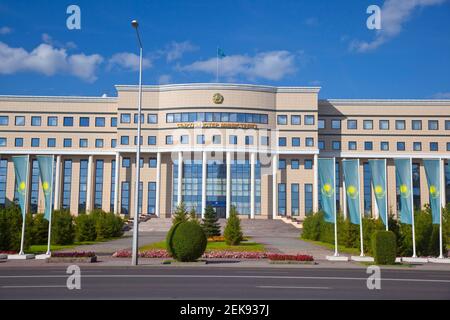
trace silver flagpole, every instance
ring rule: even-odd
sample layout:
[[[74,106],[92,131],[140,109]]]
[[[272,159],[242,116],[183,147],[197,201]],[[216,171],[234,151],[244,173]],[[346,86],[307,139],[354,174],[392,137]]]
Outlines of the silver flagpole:
[[[50,202],[50,208],[51,206],[49,217],[48,239],[48,246],[47,250],[46,255],[51,256],[51,238],[52,218],[53,210],[52,206],[52,202]],[[50,199],[54,201],[54,194],[53,187],[54,189],[53,182],[53,175],[55,174],[54,169],[54,154],[52,157],[52,164],[51,168],[52,172],[51,177],[51,183],[50,181],[51,186],[50,191],[51,189],[51,194]]]
[[[384,183],[385,201],[385,210],[386,224],[385,222],[386,231],[389,231],[389,227],[388,224],[389,220],[388,209],[388,203],[387,199],[388,195],[387,190],[387,159],[384,159],[384,163],[385,175],[384,174],[385,179]]]
[[[363,223],[361,205],[361,197],[359,193],[359,201],[358,206],[359,204],[360,220],[360,239],[361,245],[360,243],[361,251],[360,256],[363,257],[364,257],[363,237]],[[357,169],[358,175],[358,194],[360,191],[360,163],[359,159],[357,159],[358,163]]]
[[[21,240],[20,251],[19,255],[24,255],[24,245],[25,227],[27,210],[28,202],[28,193],[29,167],[30,157],[28,154],[27,158],[27,162],[26,179],[26,184],[24,202],[24,211],[22,214],[23,218],[22,225],[22,229]]]
[[[338,249],[337,230],[337,221],[336,202],[336,189],[335,191],[336,183],[336,158],[332,158],[333,162],[333,177],[334,177],[333,181],[334,185],[333,184],[332,188],[334,195],[333,200],[334,198],[334,213],[335,221],[334,225],[335,241],[335,254],[334,254],[336,257],[339,256]]]
[[[412,218],[412,231],[413,249],[413,258],[415,258],[417,257],[416,253],[415,234],[415,228],[414,209],[414,203],[413,198],[414,194],[413,193],[413,179],[412,174],[413,176],[412,169],[412,158],[410,158],[410,168],[411,186],[411,191],[410,189],[411,196],[411,200]]]
[[[445,188],[442,188],[442,179],[441,175],[444,171],[443,162],[441,157],[439,160],[439,178],[440,190],[439,194],[440,196],[439,200],[440,216],[440,222],[439,229],[440,234],[439,237],[440,245],[439,243],[440,249],[440,253],[439,258],[442,259],[444,258],[443,253],[443,232],[442,221],[443,223],[442,214],[442,200],[441,200],[443,196],[443,192],[445,192]]]

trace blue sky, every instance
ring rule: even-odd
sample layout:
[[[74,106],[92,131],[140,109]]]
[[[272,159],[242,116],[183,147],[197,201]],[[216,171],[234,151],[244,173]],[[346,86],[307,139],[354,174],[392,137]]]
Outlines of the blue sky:
[[[220,82],[226,82],[289,86],[322,86],[321,98],[412,98],[416,99],[443,98],[450,99],[450,0],[356,0],[334,1],[265,0],[145,1],[75,1],[71,2],[51,0],[28,1],[22,0],[0,0],[0,94],[39,95],[77,95],[98,96],[103,94],[116,95],[114,84],[133,84],[137,82],[136,66],[138,49],[135,34],[129,23],[134,17],[140,21],[145,54],[144,84],[206,82],[215,82],[215,59],[217,46],[222,47],[227,56],[220,61]],[[367,7],[374,4],[381,8],[381,31],[370,30],[366,27]],[[81,10],[81,30],[69,30],[66,25],[67,6],[77,4]]]

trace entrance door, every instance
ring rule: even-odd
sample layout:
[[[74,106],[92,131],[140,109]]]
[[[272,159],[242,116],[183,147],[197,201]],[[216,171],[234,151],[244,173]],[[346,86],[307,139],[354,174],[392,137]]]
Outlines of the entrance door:
[[[207,206],[212,206],[218,218],[226,218],[226,201],[222,201],[222,199],[217,200],[219,201],[207,201]],[[221,198],[220,196],[219,198]]]

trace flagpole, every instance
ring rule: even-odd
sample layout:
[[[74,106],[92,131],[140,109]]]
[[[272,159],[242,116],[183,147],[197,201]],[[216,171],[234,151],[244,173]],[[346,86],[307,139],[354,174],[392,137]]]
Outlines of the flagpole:
[[[363,223],[361,205],[361,197],[359,194],[359,201],[358,206],[359,204],[360,222],[360,239],[361,245],[360,243],[361,251],[360,256],[363,257],[364,257],[363,237]],[[358,194],[360,191],[360,161],[361,160],[357,159],[358,165],[357,164],[358,182]]]
[[[389,221],[388,208],[387,195],[388,197],[387,190],[387,160],[385,157],[384,162],[384,168],[385,172],[384,176],[384,180],[385,204],[385,210],[386,224],[385,222],[386,231],[389,231],[389,227],[388,225]]]
[[[440,251],[439,259],[443,259],[444,258],[443,253],[443,239],[442,214],[442,199],[443,195],[441,194],[445,191],[445,187],[443,190],[442,186],[441,181],[439,181],[440,187],[439,193],[440,197],[439,200],[440,218],[439,233],[439,237],[440,245],[439,243]],[[439,174],[440,180],[442,180],[441,175],[444,171],[443,162],[441,157],[439,160]]]
[[[334,195],[333,200],[334,198],[334,215],[335,221],[334,225],[335,241],[335,252],[334,256],[339,256],[338,250],[337,231],[337,221],[336,202],[336,193],[335,189],[336,185],[336,159],[334,158],[332,158],[333,162],[333,175],[334,179],[333,180],[333,184],[334,184],[332,188]]]
[[[417,257],[416,253],[415,234],[415,227],[414,210],[414,206],[413,195],[414,197],[413,190],[413,183],[412,162],[412,158],[410,158],[410,173],[411,183],[410,187],[411,187],[410,193],[411,197],[411,201],[412,219],[412,230],[413,250],[413,256],[411,257],[415,258]]]
[[[27,210],[28,202],[28,191],[29,167],[30,157],[28,154],[27,158],[27,162],[26,179],[26,183],[24,205],[24,212],[22,212],[22,218],[23,216],[22,223],[22,227],[21,242],[19,255],[24,255],[24,245],[25,227]]]
[[[49,218],[48,237],[48,246],[47,250],[46,255],[51,256],[51,237],[52,219],[52,215],[53,211],[52,204],[50,201],[50,211]],[[52,163],[51,167],[52,173],[50,176],[51,178],[51,183],[50,181],[51,186],[50,191],[51,189],[51,194],[50,199],[53,200],[54,198],[53,184],[54,166],[54,154],[52,157]]]

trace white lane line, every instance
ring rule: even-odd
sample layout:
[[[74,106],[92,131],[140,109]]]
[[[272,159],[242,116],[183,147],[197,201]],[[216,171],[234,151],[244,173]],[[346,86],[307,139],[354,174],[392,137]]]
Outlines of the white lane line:
[[[290,286],[256,286],[257,288],[270,289],[309,289],[325,290],[329,290],[332,288],[328,287],[308,287]]]
[[[27,285],[29,286],[3,286],[0,288],[5,289],[21,289],[38,288],[67,288],[67,286],[65,286],[59,285],[61,286],[53,285],[41,285],[31,286]]]

